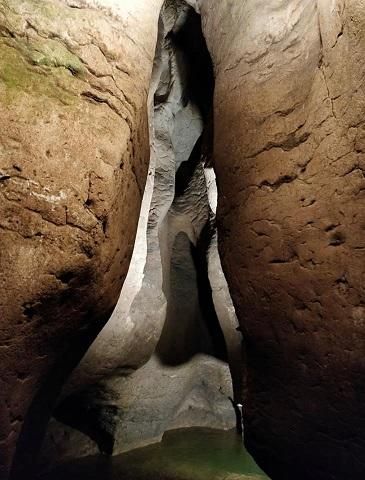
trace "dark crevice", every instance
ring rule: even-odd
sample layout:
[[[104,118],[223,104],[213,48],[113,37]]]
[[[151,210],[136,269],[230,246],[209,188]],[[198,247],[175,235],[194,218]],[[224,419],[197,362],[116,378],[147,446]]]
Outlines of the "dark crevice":
[[[197,166],[201,160],[202,145],[202,141],[201,136],[196,143],[194,147],[191,155],[188,161],[183,162],[178,169],[176,173],[175,180],[175,198],[182,197],[188,188]]]
[[[188,72],[186,87],[186,91],[190,101],[198,105],[206,123],[211,112],[214,88],[214,77],[212,61],[202,32],[201,21],[201,17],[190,7],[184,23],[178,30],[171,33],[171,40],[177,47],[186,53]]]
[[[72,371],[79,362],[103,326],[110,317],[111,312],[106,312],[105,316],[91,323],[87,329],[80,330],[77,335],[70,335],[61,350],[52,344],[51,338],[44,338],[47,345],[50,350],[58,351],[58,360],[48,374],[34,398],[26,416],[21,433],[18,440],[16,453],[14,459],[10,476],[10,480],[22,480],[25,478],[32,478],[36,465],[35,458],[36,460],[46,430],[49,419],[49,415],[59,396],[63,385]],[[47,307],[47,312],[58,311],[62,310],[62,308],[55,306],[53,301],[43,302]],[[94,313],[90,311],[85,316],[89,318],[96,318]],[[40,314],[41,318],[46,318],[50,315]],[[56,303],[60,302],[64,303],[60,298]]]
[[[58,406],[54,412],[54,417],[61,422],[75,428],[91,438],[98,446],[100,452],[107,455],[113,454],[114,440],[114,436],[117,424],[118,407],[107,402],[103,403],[103,397],[102,392],[96,397],[94,390],[86,390],[67,398]]]
[[[213,233],[211,222],[207,219],[195,246],[182,232],[177,235],[173,249],[170,270],[170,291],[168,297],[168,311],[165,324],[157,350],[160,357],[166,364],[179,364],[189,360],[195,353],[207,353],[227,362],[227,350],[224,338],[214,306],[208,272],[208,263],[207,256]],[[203,173],[202,164],[207,164],[211,156],[213,132],[212,110],[214,87],[214,77],[212,63],[202,31],[200,16],[183,2],[173,2],[166,0],[164,9],[173,8],[172,4],[179,4],[183,14],[166,38],[167,45],[176,52],[178,76],[184,80],[183,96],[180,100],[183,107],[192,104],[198,107],[204,125],[202,133],[192,150],[190,157],[183,161],[177,170],[175,178],[175,198],[171,211],[173,216],[186,202],[185,210],[192,212],[201,208],[201,192],[194,192],[194,183]],[[168,87],[173,80],[164,75],[162,84],[157,90],[155,97],[155,108],[168,100]],[[185,332],[181,324],[183,316],[176,311],[177,306],[186,312]],[[197,302],[195,314],[190,304],[186,305],[190,291],[190,302]],[[179,316],[179,323],[174,317]],[[195,315],[195,320],[189,317]],[[194,206],[194,197],[197,202]],[[204,201],[208,202],[207,196]]]
[[[222,330],[215,309],[212,296],[212,290],[208,275],[208,267],[207,252],[211,243],[215,225],[213,221],[206,224],[201,234],[196,247],[192,247],[192,253],[197,273],[198,292],[200,303],[202,307],[203,318],[207,319],[206,321],[207,327],[212,343],[214,354],[216,357],[226,362],[228,361],[227,348]]]

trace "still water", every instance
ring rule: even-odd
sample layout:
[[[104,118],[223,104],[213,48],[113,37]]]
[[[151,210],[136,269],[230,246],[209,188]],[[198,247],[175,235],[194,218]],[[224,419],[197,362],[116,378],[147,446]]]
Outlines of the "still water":
[[[42,475],[41,480],[204,480],[268,480],[267,476],[262,472],[241,444],[240,438],[235,431],[225,431],[197,428],[175,430],[166,433],[161,443],[132,451],[112,458],[100,457],[88,457],[62,466],[46,475]]]

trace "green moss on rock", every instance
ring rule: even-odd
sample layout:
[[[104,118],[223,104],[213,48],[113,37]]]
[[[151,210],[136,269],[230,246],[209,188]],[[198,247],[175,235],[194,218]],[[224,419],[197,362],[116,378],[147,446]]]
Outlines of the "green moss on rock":
[[[74,104],[78,97],[77,91],[73,94],[72,90],[75,90],[73,82],[78,81],[70,74],[69,70],[73,73],[80,71],[80,66],[73,56],[67,54],[66,48],[55,49],[55,48],[43,51],[39,51],[31,46],[27,49],[24,45],[19,45],[10,46],[4,43],[0,42],[0,82],[5,88],[5,101],[12,102],[16,96],[25,92],[38,97],[46,97],[55,99],[66,105]],[[38,67],[30,65],[29,60],[35,65],[60,66],[65,68],[50,69],[50,71],[45,71]],[[0,98],[2,97],[1,93],[4,89],[0,89]]]
[[[75,75],[81,75],[86,72],[82,63],[78,57],[70,52],[64,45],[54,40],[45,40],[34,45],[29,49],[28,56],[31,62],[35,65],[53,67],[62,67],[68,70]]]

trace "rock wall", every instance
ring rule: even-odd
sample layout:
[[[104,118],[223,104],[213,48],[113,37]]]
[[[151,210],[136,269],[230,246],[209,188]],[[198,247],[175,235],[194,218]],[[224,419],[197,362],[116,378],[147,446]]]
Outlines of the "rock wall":
[[[121,2],[102,0],[98,2],[77,0],[0,1],[0,243],[0,478],[7,478],[17,445],[12,478],[21,476],[23,467],[32,462],[53,403],[64,380],[109,317],[116,302],[129,265],[149,160],[147,98],[156,41],[158,13],[162,1],[140,0]]]
[[[47,436],[56,447],[80,456],[100,449],[110,454],[138,444],[155,439],[172,426],[193,424],[195,417],[228,425],[231,420],[227,402],[216,391],[218,384],[229,395],[227,366],[217,359],[228,359],[236,398],[241,400],[243,380],[247,447],[273,479],[328,480],[363,478],[365,445],[364,390],[365,313],[364,276],[364,80],[365,18],[363,0],[246,0],[173,0],[165,2],[149,98],[148,93],[157,33],[158,13],[163,0],[78,0],[0,1],[0,197],[0,322],[1,407],[0,432],[0,475],[6,477],[18,442],[15,465],[21,468],[37,449],[49,412],[65,378],[87,350],[86,354],[62,392],[56,412]],[[148,162],[147,111],[149,107],[152,155],[132,267],[115,312],[95,343],[88,348],[111,314],[127,272]],[[199,53],[202,40],[193,34],[197,19],[191,8],[202,15],[203,30],[214,66],[215,86],[213,113],[211,108],[212,78],[199,79],[210,65]],[[233,299],[232,304],[221,268],[214,225],[216,197],[211,169],[211,143],[214,132],[213,161],[218,180],[218,244]],[[244,337],[246,364],[244,369],[233,304],[236,308]],[[153,398],[155,383],[166,395],[167,405]],[[222,417],[213,416],[209,397],[221,405]],[[154,422],[146,422],[148,406],[153,404]]]
[[[204,31],[215,68],[216,85],[214,107],[214,158],[219,190],[218,220],[219,242],[224,267],[245,339],[247,361],[245,406],[246,442],[250,451],[274,480],[286,478],[326,480],[363,477],[365,452],[364,386],[365,314],[364,270],[365,252],[365,193],[363,132],[365,111],[364,86],[365,15],[363,2],[358,0],[286,0],[271,2],[256,0],[241,2],[229,0],[207,1],[200,2]]]
[[[235,425],[235,416],[229,397],[240,396],[241,382],[236,373],[233,396],[230,371],[238,373],[241,336],[235,329],[238,325],[232,304],[226,316],[225,302],[230,299],[226,282],[220,265],[215,237],[214,219],[216,188],[212,169],[203,169],[210,140],[206,133],[213,93],[212,68],[201,31],[200,18],[185,2],[166,1],[161,12],[159,35],[149,98],[150,102],[151,163],[131,266],[113,315],[89,349],[65,386],[47,433],[42,454],[42,464],[53,464],[71,458],[104,452],[116,454],[160,440],[165,431],[178,427],[199,426],[230,428]]]

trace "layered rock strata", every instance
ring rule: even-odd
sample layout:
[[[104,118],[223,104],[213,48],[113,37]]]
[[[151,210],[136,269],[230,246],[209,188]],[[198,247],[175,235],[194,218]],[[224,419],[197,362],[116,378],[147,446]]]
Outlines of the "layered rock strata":
[[[0,392],[0,477],[7,478],[17,446],[13,474],[14,478],[21,475],[21,468],[33,459],[53,402],[62,383],[108,318],[116,302],[129,265],[149,160],[149,143],[147,117],[147,98],[157,33],[158,12],[162,2],[146,0],[124,2],[68,0],[0,1],[0,113],[1,119],[0,146]]]
[[[205,35],[213,61],[216,80],[214,107],[214,160],[219,189],[218,221],[219,243],[224,268],[245,338],[247,360],[246,425],[246,443],[252,453],[273,479],[294,478],[302,480],[359,479],[363,477],[365,452],[364,388],[365,314],[364,268],[365,260],[365,194],[363,129],[365,114],[364,83],[365,15],[362,1],[353,0],[288,0],[273,2],[251,0],[245,1],[199,1]]]
[[[200,13],[216,79],[213,122],[210,109],[211,79],[199,83],[187,74],[187,61],[208,69],[197,52],[192,26],[196,20],[184,2],[166,2],[160,24],[160,42],[150,96],[153,155],[134,267],[115,314],[65,388],[56,415],[98,442],[106,451],[124,449],[134,409],[126,409],[126,388],[147,396],[145,405],[132,404],[144,419],[149,391],[144,374],[164,385],[164,373],[180,367],[195,379],[215,378],[201,366],[228,357],[238,399],[245,377],[245,440],[251,452],[273,479],[361,479],[364,471],[363,353],[365,348],[364,321],[364,133],[364,12],[361,0],[285,0],[277,1],[189,0],[188,4]],[[50,398],[109,316],[126,273],[147,163],[147,92],[157,25],[158,1],[100,2],[85,2],[80,1],[0,2],[2,63],[0,69],[1,116],[6,120],[0,136],[2,160],[0,181],[2,250],[1,255],[2,374],[2,469],[6,471],[27,411],[28,420],[19,443],[20,466],[29,431],[38,432],[31,419],[47,417]],[[201,163],[202,155],[209,163],[212,129],[214,133],[213,161],[218,180],[218,228],[220,253],[245,340],[246,369],[240,363],[240,340],[224,277],[220,271],[214,236],[214,194],[209,196],[205,179],[212,175]],[[87,407],[95,402],[86,427],[65,416],[66,406]],[[155,437],[178,421],[170,413],[168,422],[156,422]],[[185,390],[169,398],[170,404],[189,397]]]

